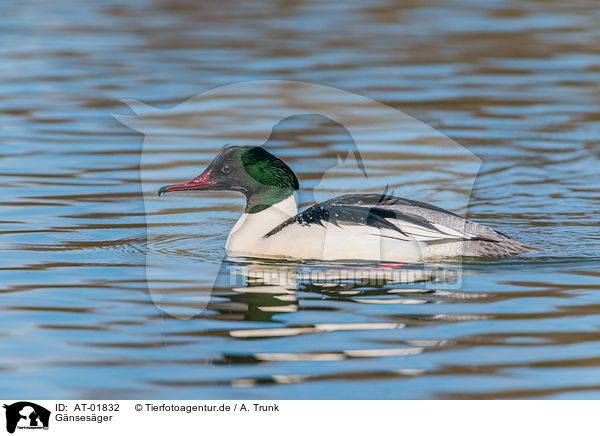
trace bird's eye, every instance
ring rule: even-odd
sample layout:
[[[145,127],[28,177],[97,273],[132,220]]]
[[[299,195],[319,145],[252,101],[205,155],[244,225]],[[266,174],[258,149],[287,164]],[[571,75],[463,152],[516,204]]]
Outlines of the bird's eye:
[[[227,164],[225,165],[221,168],[221,171],[224,173],[229,173],[231,170],[231,166]]]

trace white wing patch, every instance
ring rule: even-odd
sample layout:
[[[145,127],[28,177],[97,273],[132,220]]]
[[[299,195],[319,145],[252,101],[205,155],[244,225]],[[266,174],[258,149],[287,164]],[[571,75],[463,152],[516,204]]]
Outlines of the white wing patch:
[[[398,233],[397,238],[404,240],[413,240],[426,242],[429,241],[444,239],[467,240],[477,237],[475,235],[454,229],[441,224],[430,223],[434,229],[401,220],[391,218],[387,220],[397,227],[402,233]]]

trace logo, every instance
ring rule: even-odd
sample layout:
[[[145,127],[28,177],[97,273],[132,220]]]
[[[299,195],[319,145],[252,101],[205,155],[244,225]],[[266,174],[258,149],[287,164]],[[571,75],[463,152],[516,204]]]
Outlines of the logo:
[[[6,428],[9,433],[14,433],[16,429],[48,429],[50,416],[51,412],[43,407],[31,402],[22,401],[11,404],[2,406],[6,409]]]
[[[190,318],[202,312],[210,302],[213,290],[222,286],[218,281],[230,272],[230,282],[248,283],[256,278],[233,276],[230,266],[244,258],[234,256],[218,259],[229,239],[225,230],[212,238],[214,245],[201,253],[196,250],[196,239],[165,234],[165,213],[185,212],[178,224],[187,224],[195,207],[200,217],[207,211],[216,209],[209,196],[198,195],[193,204],[205,202],[202,210],[180,196],[157,197],[158,187],[181,182],[178,166],[185,165],[190,174],[205,168],[225,144],[263,146],[309,179],[297,193],[299,204],[328,204],[331,197],[347,194],[370,194],[362,203],[315,208],[309,219],[316,225],[310,244],[297,244],[300,258],[329,260],[344,259],[343,246],[354,247],[348,241],[351,228],[370,229],[362,234],[364,258],[377,265],[365,268],[357,279],[365,282],[364,272],[373,273],[375,282],[380,280],[382,269],[400,269],[399,282],[427,281],[426,286],[460,287],[460,261],[442,270],[431,255],[436,249],[435,237],[444,242],[443,234],[412,214],[412,205],[392,196],[399,194],[430,202],[450,210],[466,210],[475,178],[481,164],[481,159],[439,131],[388,105],[354,93],[313,83],[281,80],[266,80],[234,83],[209,90],[169,109],[156,108],[135,100],[123,100],[135,115],[114,115],[118,121],[145,135],[139,169],[146,220],[145,274],[149,295],[158,308],[180,319]],[[269,263],[269,269],[277,275],[271,285],[280,285],[280,278],[288,283],[289,262]],[[274,226],[298,212],[287,202],[284,210],[277,210],[281,220],[264,230],[265,235],[275,230]],[[239,222],[230,232],[232,239],[245,240]],[[255,186],[269,187],[268,177],[258,179],[247,173]],[[303,138],[308,138],[310,146],[291,152]],[[166,141],[165,131],[186,133]],[[307,117],[320,117],[317,125],[306,125]],[[187,305],[192,287],[194,291],[194,308]],[[157,166],[157,156],[165,157],[168,149],[168,160]],[[461,228],[454,233],[448,236],[460,241]],[[400,220],[401,228],[387,220],[393,217]],[[384,170],[383,161],[397,162]],[[456,250],[462,249],[462,242],[456,242]],[[174,249],[164,249],[171,243]],[[402,267],[401,261],[411,264]]]

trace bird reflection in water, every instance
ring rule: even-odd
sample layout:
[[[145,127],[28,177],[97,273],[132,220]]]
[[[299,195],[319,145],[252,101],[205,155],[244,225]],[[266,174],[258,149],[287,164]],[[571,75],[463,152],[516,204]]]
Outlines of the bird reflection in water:
[[[359,359],[393,359],[385,369],[376,369],[377,364],[370,371],[329,373],[325,368],[306,367],[302,374],[279,374],[229,378],[218,380],[189,380],[164,383],[191,386],[222,384],[242,388],[265,384],[299,383],[307,381],[330,380],[349,377],[359,379],[410,377],[423,375],[426,371],[408,360],[409,356],[444,347],[452,347],[452,341],[408,336],[400,330],[427,324],[440,324],[457,321],[454,315],[428,314],[418,309],[424,305],[462,301],[483,296],[438,288],[458,279],[457,271],[442,267],[409,265],[298,264],[294,263],[244,259],[228,259],[223,262],[212,293],[212,298],[201,318],[219,319],[231,321],[230,328],[214,330],[193,330],[185,332],[185,336],[228,337],[236,341],[254,341],[250,344],[233,346],[239,351],[225,352],[211,364],[242,365],[251,375],[255,365],[265,362],[326,362]],[[386,316],[373,322],[369,319],[343,319],[337,308],[339,303],[385,305]],[[345,331],[365,334],[363,347],[354,347],[342,340]],[[319,323],[295,323],[295,313],[302,311],[306,314],[328,312],[317,317]],[[276,340],[280,338],[291,338],[305,335],[306,339],[293,352]],[[396,309],[400,305],[412,305],[416,310],[408,311]]]
[[[347,264],[297,264],[285,262],[270,262],[233,259],[224,262],[215,284],[213,295],[220,298],[225,298],[236,304],[232,309],[240,315],[239,309],[244,308],[243,316],[239,319],[262,322],[282,322],[274,317],[278,314],[296,312],[300,310],[323,311],[331,310],[325,305],[307,307],[311,300],[320,299],[336,299],[371,304],[422,304],[435,302],[431,297],[442,291],[430,290],[431,284],[453,283],[460,277],[457,270],[428,265],[422,268],[403,265],[376,264],[359,266]],[[354,329],[347,325],[320,324],[317,328],[327,330]],[[228,305],[210,304],[209,309],[225,310]],[[252,336],[250,330],[233,334],[239,338],[243,335]],[[286,335],[286,332],[271,330],[270,335]],[[424,284],[422,288],[404,287],[404,285]],[[289,334],[297,334],[308,331],[289,330]],[[426,300],[417,296],[428,295]],[[301,295],[302,305],[298,299]],[[315,327],[308,329],[313,331]]]

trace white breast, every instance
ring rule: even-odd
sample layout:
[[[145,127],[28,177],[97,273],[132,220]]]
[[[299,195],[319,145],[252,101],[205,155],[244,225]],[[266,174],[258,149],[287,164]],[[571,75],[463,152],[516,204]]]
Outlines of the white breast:
[[[260,212],[251,214],[244,213],[236,223],[229,234],[226,246],[227,254],[231,256],[247,256],[266,255],[269,253],[263,253],[264,249],[263,245],[266,240],[263,236],[281,223],[297,214],[297,208],[295,199],[293,195],[279,202]]]

